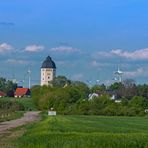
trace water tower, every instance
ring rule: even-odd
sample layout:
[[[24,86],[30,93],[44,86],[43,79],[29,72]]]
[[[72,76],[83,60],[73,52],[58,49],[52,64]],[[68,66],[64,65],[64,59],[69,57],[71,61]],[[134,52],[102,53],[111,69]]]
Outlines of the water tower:
[[[56,66],[54,62],[51,58],[52,57],[48,56],[47,57],[42,64],[41,69],[41,86],[46,85],[50,85],[50,83],[56,75]]]

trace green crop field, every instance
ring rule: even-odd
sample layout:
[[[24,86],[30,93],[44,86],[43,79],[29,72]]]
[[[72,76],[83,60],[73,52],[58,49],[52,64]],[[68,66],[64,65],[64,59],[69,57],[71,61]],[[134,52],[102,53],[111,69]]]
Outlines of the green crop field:
[[[25,148],[113,148],[129,148],[127,147],[134,148],[148,148],[148,117],[116,117],[94,116],[56,116],[54,117],[47,117],[38,123],[33,125],[34,124],[27,126],[27,131],[22,137],[17,140],[18,147]]]

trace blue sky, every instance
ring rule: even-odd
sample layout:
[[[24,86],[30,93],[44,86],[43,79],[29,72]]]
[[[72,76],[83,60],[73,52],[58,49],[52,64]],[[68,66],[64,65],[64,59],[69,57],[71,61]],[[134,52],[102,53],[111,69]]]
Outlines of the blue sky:
[[[85,82],[92,81],[93,84],[99,79],[101,83],[105,83],[105,84],[113,82],[114,73],[119,65],[124,72],[124,79],[130,78],[134,79],[138,83],[148,83],[148,13],[148,0],[131,0],[127,1],[119,0],[63,0],[56,0],[52,1],[48,0],[12,0],[14,1],[6,0],[2,0],[0,7],[0,61],[2,65],[0,69],[0,75],[10,79],[25,80],[25,85],[27,85],[27,70],[30,66],[32,73],[32,85],[40,83],[40,67],[43,60],[49,55],[53,58],[57,66],[57,75],[64,75],[73,80],[81,80]]]

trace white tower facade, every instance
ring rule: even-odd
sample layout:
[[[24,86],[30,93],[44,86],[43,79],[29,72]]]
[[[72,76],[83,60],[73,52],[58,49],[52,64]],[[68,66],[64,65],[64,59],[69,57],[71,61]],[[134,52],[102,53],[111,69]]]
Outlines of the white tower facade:
[[[41,86],[46,85],[50,85],[50,83],[54,78],[55,76],[56,78],[56,66],[54,62],[49,55],[42,64],[41,69]]]

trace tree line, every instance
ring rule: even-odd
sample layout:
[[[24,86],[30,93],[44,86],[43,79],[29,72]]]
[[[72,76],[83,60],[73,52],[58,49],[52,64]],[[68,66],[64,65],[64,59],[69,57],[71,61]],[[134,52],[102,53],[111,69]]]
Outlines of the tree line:
[[[148,108],[148,85],[145,84],[141,85],[136,85],[134,81],[132,80],[127,80],[122,83],[114,83],[107,87],[104,84],[100,85],[96,85],[90,88],[84,83],[83,82],[75,81],[68,80],[66,77],[62,76],[58,76],[51,82],[50,86],[35,86],[31,88],[32,96],[33,100],[37,107],[42,110],[47,110],[51,108],[53,108],[60,114],[73,114],[96,115],[105,115],[128,116],[132,116],[139,115],[141,116],[147,114],[143,111]],[[108,90],[116,94],[116,99],[120,99],[122,101],[119,103],[117,103],[113,100],[111,100],[111,96],[108,92]],[[100,95],[90,100],[88,99],[88,95],[91,93],[99,93]]]

